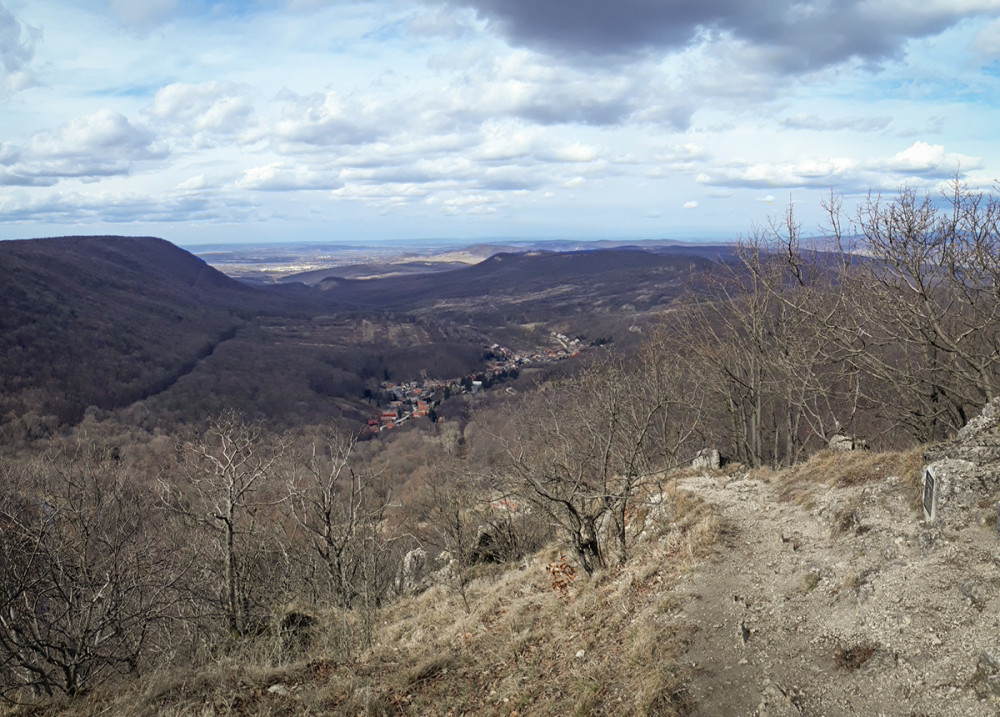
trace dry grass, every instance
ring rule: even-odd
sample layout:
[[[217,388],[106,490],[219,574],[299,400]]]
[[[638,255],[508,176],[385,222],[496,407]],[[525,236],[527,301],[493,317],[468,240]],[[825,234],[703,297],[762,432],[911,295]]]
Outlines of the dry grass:
[[[48,710],[48,714],[189,715],[288,715],[297,714],[402,715],[446,714],[527,715],[686,715],[694,709],[684,689],[686,674],[679,662],[691,634],[675,614],[676,597],[671,593],[677,579],[710,551],[722,532],[720,523],[707,506],[694,497],[681,493],[670,498],[669,522],[660,522],[635,548],[627,565],[589,577],[581,573],[565,591],[555,590],[547,566],[558,560],[560,550],[554,546],[505,571],[477,578],[467,588],[469,611],[457,593],[439,585],[419,596],[403,599],[383,611],[373,648],[348,655],[339,649],[342,615],[320,615],[318,645],[298,661],[279,662],[265,648],[247,648],[236,658],[230,657],[196,670],[180,671],[148,678],[123,694],[98,693]]]
[[[800,504],[807,504],[817,488],[844,488],[873,483],[893,476],[899,478],[904,487],[919,486],[923,461],[921,449],[916,448],[906,451],[873,452],[865,451],[822,451],[803,463],[773,475],[779,485],[779,498]]]

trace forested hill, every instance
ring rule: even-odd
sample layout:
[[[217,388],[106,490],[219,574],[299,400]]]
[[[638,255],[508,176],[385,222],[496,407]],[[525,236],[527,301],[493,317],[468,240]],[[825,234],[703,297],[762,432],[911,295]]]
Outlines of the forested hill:
[[[565,252],[538,251],[522,253],[499,253],[474,266],[438,273],[368,280],[325,279],[317,285],[328,292],[333,299],[349,304],[393,308],[412,308],[435,305],[447,301],[488,299],[489,305],[536,303],[567,303],[583,306],[605,303],[641,305],[646,308],[668,302],[677,296],[688,286],[692,274],[708,268],[714,262],[706,257],[675,253],[655,253],[639,249],[624,248]]]
[[[269,295],[228,278],[189,253],[159,238],[69,237],[0,242],[0,394],[0,419],[33,413],[54,416],[61,422],[78,420],[88,404],[106,408],[124,405],[162,389],[212,350],[221,339],[231,334],[243,318],[271,301]]]
[[[126,292],[130,296],[169,296],[178,301],[208,298],[217,301],[232,296],[223,292],[248,293],[242,285],[214,269],[197,257],[165,240],[151,237],[91,236],[64,237],[6,241],[0,243],[0,255],[9,281],[5,283],[4,298],[17,288],[32,294],[24,285],[36,282],[45,282],[44,286],[35,284],[40,293],[50,289],[54,293],[62,290],[97,289],[109,298],[116,293]]]

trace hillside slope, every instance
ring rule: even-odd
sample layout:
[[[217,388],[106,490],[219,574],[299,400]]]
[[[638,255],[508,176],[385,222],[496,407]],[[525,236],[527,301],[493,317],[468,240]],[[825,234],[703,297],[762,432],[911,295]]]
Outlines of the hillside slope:
[[[485,571],[467,587],[467,604],[447,580],[382,610],[372,648],[346,652],[337,647],[358,626],[354,614],[325,614],[306,654],[285,658],[265,641],[198,671],[164,675],[123,694],[99,693],[51,714],[205,714],[479,714],[502,715],[628,714],[659,715],[996,715],[1000,704],[998,649],[1000,564],[994,531],[981,520],[988,511],[971,513],[967,522],[946,530],[921,522],[918,501],[921,453],[824,453],[789,471],[681,472],[666,483],[666,502],[651,502],[632,559],[624,566],[588,578],[565,571],[556,547],[515,565]]]
[[[438,273],[367,280],[327,278],[316,285],[332,305],[347,310],[404,311],[413,316],[428,317],[488,328],[501,343],[513,342],[523,332],[538,326],[572,336],[582,336],[588,339],[613,338],[618,343],[633,341],[689,290],[698,291],[702,275],[717,265],[703,256],[664,254],[628,248],[561,252],[541,251],[497,254],[473,266]]]
[[[144,237],[66,237],[46,239],[0,242],[0,268],[4,277],[0,289],[0,419],[32,413],[54,416],[59,423],[78,420],[88,405],[109,408],[125,405],[163,389],[234,331],[247,316],[269,300],[267,296],[226,277],[195,257],[163,240]]]
[[[367,280],[327,279],[317,285],[327,291],[330,298],[348,304],[385,308],[432,308],[440,310],[459,305],[467,309],[490,306],[504,308],[513,313],[531,303],[537,308],[557,307],[563,311],[580,307],[604,306],[617,309],[626,302],[642,310],[666,304],[687,288],[692,275],[709,268],[713,261],[699,256],[659,254],[637,249],[607,249],[559,253],[551,252],[501,253],[472,266],[434,274]]]

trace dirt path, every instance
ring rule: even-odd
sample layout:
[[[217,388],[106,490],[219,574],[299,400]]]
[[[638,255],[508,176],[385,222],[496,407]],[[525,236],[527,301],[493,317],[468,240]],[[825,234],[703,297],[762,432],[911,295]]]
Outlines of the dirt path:
[[[952,536],[937,536],[916,519],[907,490],[891,477],[874,485],[841,489],[821,488],[802,505],[777,499],[774,487],[757,479],[720,477],[683,478],[679,486],[711,503],[729,525],[731,533],[716,558],[679,586],[684,618],[696,629],[684,660],[694,673],[688,687],[701,715],[999,715],[996,701],[982,699],[982,676],[976,673],[983,650],[1000,653],[999,547],[994,533],[979,525]]]

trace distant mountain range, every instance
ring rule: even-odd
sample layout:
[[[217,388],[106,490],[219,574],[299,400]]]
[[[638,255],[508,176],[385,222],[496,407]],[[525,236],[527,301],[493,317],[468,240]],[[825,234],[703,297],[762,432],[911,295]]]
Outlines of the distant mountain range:
[[[618,300],[634,305],[636,301],[645,308],[676,297],[692,274],[711,266],[712,260],[695,253],[651,252],[638,249],[618,248],[564,252],[542,251],[497,254],[477,264],[448,271],[382,279],[358,280],[329,277],[316,284],[337,301],[350,305],[393,309],[442,308],[455,301],[469,302],[463,307],[517,305],[532,303],[602,306]]]

